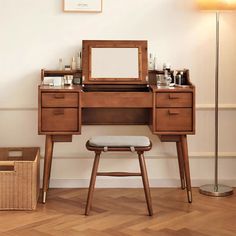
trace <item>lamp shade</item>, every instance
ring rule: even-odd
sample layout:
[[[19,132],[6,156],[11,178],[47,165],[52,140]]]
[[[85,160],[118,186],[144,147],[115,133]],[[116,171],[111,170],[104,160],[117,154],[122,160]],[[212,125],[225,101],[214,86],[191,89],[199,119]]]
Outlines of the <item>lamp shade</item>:
[[[236,10],[236,0],[197,0],[199,9],[204,10],[224,10]]]

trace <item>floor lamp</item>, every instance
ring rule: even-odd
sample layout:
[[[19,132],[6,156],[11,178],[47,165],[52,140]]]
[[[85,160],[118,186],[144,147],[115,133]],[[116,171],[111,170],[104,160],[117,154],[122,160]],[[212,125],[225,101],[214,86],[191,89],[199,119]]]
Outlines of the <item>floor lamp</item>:
[[[233,190],[232,188],[218,183],[218,113],[219,95],[218,97],[219,91],[219,25],[220,27],[219,22],[220,12],[223,11],[231,10],[236,10],[236,0],[198,0],[198,3],[199,9],[203,10],[207,10],[214,11],[216,14],[216,53],[215,76],[215,173],[214,184],[210,184],[201,186],[199,190],[201,194],[212,196],[220,197],[227,196],[233,194]]]

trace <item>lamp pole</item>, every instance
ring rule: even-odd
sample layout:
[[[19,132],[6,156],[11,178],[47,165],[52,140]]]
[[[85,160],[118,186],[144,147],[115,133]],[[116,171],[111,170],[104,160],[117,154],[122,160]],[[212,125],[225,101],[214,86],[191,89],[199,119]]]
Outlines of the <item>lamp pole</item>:
[[[218,192],[218,147],[219,139],[218,135],[219,131],[219,124],[218,120],[219,110],[219,18],[220,14],[218,10],[216,13],[216,55],[215,74],[215,192]]]
[[[219,123],[218,119],[219,113],[219,43],[220,45],[219,38],[220,16],[220,12],[216,10],[216,54],[215,75],[215,151],[214,155],[215,159],[215,179],[214,184],[210,184],[201,186],[199,190],[201,194],[210,196],[221,197],[228,196],[233,194],[233,190],[232,188],[218,183],[218,163],[219,155],[218,157],[219,129]]]

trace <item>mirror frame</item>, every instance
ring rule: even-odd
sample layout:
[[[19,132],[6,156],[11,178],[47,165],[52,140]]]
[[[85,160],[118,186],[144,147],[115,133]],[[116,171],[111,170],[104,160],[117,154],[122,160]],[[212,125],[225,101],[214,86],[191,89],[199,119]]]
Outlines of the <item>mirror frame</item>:
[[[147,41],[127,40],[82,40],[83,47],[82,58],[82,76],[84,84],[147,84],[148,72],[147,46]],[[139,58],[138,57],[139,69],[139,78],[92,78],[91,75],[92,70],[91,65],[91,54],[92,48],[138,48],[138,52]]]

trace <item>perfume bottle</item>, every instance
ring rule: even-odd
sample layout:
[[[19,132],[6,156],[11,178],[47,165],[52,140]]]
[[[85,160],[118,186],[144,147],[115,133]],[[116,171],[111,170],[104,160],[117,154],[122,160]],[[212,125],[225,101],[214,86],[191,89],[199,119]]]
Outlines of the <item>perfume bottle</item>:
[[[81,68],[81,53],[80,51],[77,55],[76,60],[76,67],[79,71]]]
[[[154,57],[152,53],[149,54],[148,66],[149,64],[148,69],[150,70],[154,70],[155,68],[155,64]]]
[[[183,73],[179,71],[176,76],[176,84],[181,85],[185,84],[184,83],[183,78]]]
[[[184,72],[182,71],[180,72],[181,78],[181,84],[184,85],[186,84],[186,81],[184,76]]]
[[[63,62],[62,58],[59,58],[59,60],[58,69],[62,71],[64,68]]]
[[[76,62],[75,57],[72,57],[71,65],[71,69],[74,70],[76,70]]]
[[[166,69],[170,74],[171,68],[171,64],[169,63],[165,63],[164,62],[163,67],[164,72]]]
[[[164,63],[163,68],[164,74],[164,78],[166,83],[166,87],[167,86],[169,87],[172,81],[171,72],[171,65],[166,63]]]
[[[158,70],[158,62],[156,54],[154,57],[154,70]]]
[[[174,70],[173,75],[173,85],[175,86],[177,82],[177,74],[178,74],[177,70]]]

